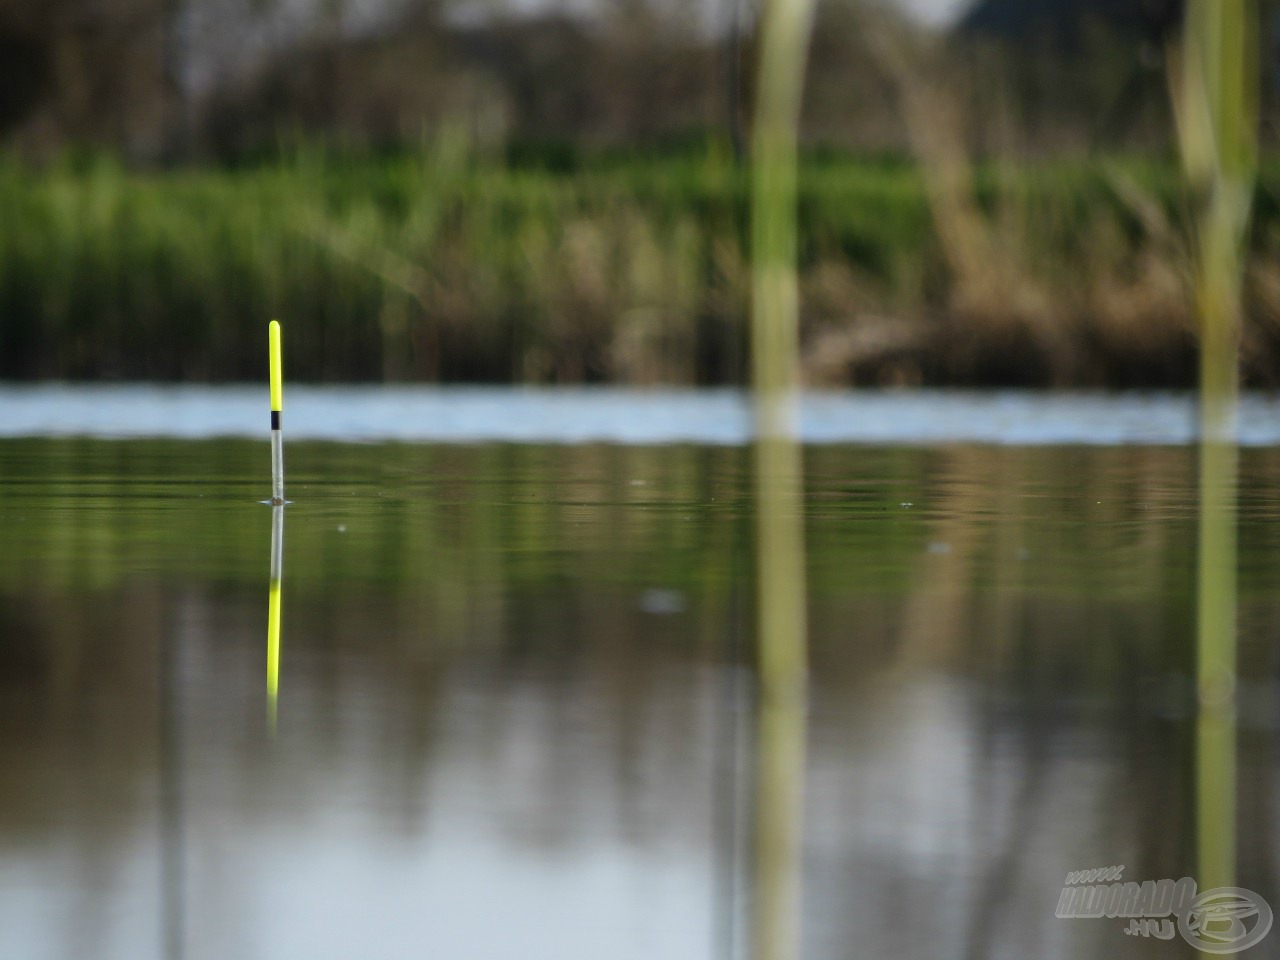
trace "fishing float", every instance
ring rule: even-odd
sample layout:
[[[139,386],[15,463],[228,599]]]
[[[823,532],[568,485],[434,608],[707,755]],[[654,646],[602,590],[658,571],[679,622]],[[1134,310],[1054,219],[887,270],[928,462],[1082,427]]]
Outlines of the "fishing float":
[[[275,732],[278,699],[281,625],[281,585],[283,569],[284,492],[283,448],[281,419],[283,403],[281,328],[277,319],[269,323],[269,357],[272,492],[271,502],[273,508],[269,581],[266,679],[269,710],[269,724],[271,732]]]
[[[271,503],[276,506],[284,505],[284,479],[283,446],[281,424],[283,397],[281,341],[280,322],[272,320],[269,325],[269,372],[270,376],[272,493]]]

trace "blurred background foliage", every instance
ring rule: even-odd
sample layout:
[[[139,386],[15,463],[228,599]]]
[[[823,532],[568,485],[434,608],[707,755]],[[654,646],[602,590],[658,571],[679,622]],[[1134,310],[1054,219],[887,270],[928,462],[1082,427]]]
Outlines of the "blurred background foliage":
[[[258,380],[261,323],[274,314],[290,322],[290,375],[301,379],[732,384],[743,379],[748,250],[745,160],[757,14],[750,0],[580,0],[48,0],[0,0],[0,377]],[[917,0],[901,3],[831,0],[820,5],[805,103],[800,226],[805,374],[811,383],[1192,386],[1196,376],[1189,205],[1179,178],[1170,96],[1183,5],[1175,0]],[[1263,157],[1246,291],[1245,384],[1274,386],[1280,349],[1280,224],[1276,212],[1280,169],[1267,160],[1280,98],[1275,2],[1262,4]]]
[[[756,12],[752,0],[578,0],[48,0],[0,0],[0,38],[6,81],[0,108],[0,137],[23,155],[48,158],[74,147],[107,147],[148,164],[178,156],[230,160],[276,155],[281,140],[395,149],[447,128],[461,127],[488,150],[569,164],[582,148],[666,146],[726,128],[728,111],[748,104]],[[933,4],[827,0],[819,6],[806,107],[806,134],[812,141],[859,150],[902,152],[910,145],[894,90],[900,82],[875,49],[888,29],[907,35],[921,54],[920,73],[947,72],[950,91],[974,108],[965,123],[974,146],[1037,153],[1080,150],[1098,142],[1121,149],[1169,147],[1163,49],[1182,21],[1180,0],[933,0]],[[924,22],[907,14],[912,8],[933,14]]]

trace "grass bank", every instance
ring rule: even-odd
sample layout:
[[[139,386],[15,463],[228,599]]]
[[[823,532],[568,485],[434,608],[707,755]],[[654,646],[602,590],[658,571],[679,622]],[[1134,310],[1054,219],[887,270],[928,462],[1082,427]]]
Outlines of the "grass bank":
[[[739,383],[745,367],[748,176],[720,154],[580,163],[568,172],[521,164],[482,162],[444,141],[422,155],[355,160],[313,156],[240,170],[134,175],[106,162],[36,172],[0,164],[0,376],[7,378],[254,380],[262,378],[265,319],[277,315],[289,325],[289,376],[308,381],[395,380],[664,383]],[[1175,167],[1145,161],[980,171],[963,192],[969,207],[967,232],[942,228],[920,175],[907,163],[813,156],[803,164],[800,215],[805,366],[811,382],[1030,385],[1192,386],[1196,368],[1185,202]],[[1245,369],[1248,383],[1270,387],[1280,371],[1280,165],[1262,170],[1248,291]]]

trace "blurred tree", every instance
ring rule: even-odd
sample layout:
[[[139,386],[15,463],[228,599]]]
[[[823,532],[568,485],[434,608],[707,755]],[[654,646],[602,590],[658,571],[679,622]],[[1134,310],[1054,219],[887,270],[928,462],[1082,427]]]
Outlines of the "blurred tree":
[[[282,128],[312,137],[379,144],[410,141],[441,127],[468,129],[482,143],[505,139],[572,144],[649,143],[722,124],[723,89],[715,69],[718,53],[712,38],[699,34],[687,16],[665,16],[647,0],[630,0],[594,19],[553,11],[529,16],[492,6],[483,18],[452,18],[448,9],[420,2],[403,7],[393,21],[367,33],[329,32],[280,53],[251,78],[225,86],[213,94],[208,133],[216,151],[236,153],[275,141]]]
[[[1083,40],[1086,26],[1090,22],[1104,24],[1124,32],[1162,40],[1181,25],[1184,0],[981,0],[961,21],[960,30],[967,32],[979,32],[1009,39],[1024,40],[1033,35],[1048,35],[1061,45],[1076,44]]]
[[[0,0],[0,50],[6,51],[0,81],[0,135],[19,136],[38,153],[76,142],[103,142],[124,147],[155,148],[163,124],[161,96],[162,44],[165,0],[54,0],[36,5],[22,0]]]
[[[4,64],[4,82],[0,83],[0,137],[27,119],[47,95],[52,82],[52,51],[46,39],[45,10],[16,0],[3,0],[0,4],[0,63]]]
[[[868,48],[868,17],[900,19],[890,11],[882,11],[878,5],[854,0],[828,0],[817,6],[815,26],[810,48],[804,107],[804,132],[808,141],[880,152],[905,152],[907,139],[891,80]]]
[[[1181,21],[1181,0],[981,0],[957,27],[958,50],[997,60],[1024,149],[1051,152],[1100,146],[1127,148],[1168,145],[1171,129],[1164,79],[1164,46]]]
[[[750,93],[753,78],[738,65],[753,62],[754,0],[708,0],[716,9],[682,0],[612,0],[596,3],[543,0],[0,0],[0,142],[41,157],[75,145],[106,146],[138,160],[275,151],[283,136],[360,146],[412,143],[436,129],[466,129],[480,143],[537,142],[575,149],[600,145],[653,145],[712,132],[739,143],[742,95]],[[934,29],[902,20],[902,29],[930,39],[931,65],[969,113],[966,134],[977,151],[1047,153],[1101,146],[1112,148],[1165,148],[1171,127],[1164,88],[1164,40],[1183,0],[982,0],[946,40]],[[878,152],[904,152],[908,143],[891,80],[868,50],[862,19],[870,9],[893,16],[900,5],[882,0],[823,0],[819,5],[805,104],[805,140]]]
[[[167,0],[164,17],[163,62],[167,114],[165,148],[166,159],[173,161],[184,159],[189,153],[191,134],[191,94],[188,71],[189,61],[189,28],[186,15],[187,0]]]

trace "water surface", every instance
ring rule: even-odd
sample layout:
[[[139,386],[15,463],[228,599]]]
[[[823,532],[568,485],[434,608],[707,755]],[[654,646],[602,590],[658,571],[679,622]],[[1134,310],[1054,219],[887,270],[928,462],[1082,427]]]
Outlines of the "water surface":
[[[731,389],[708,390],[585,388],[288,386],[285,421],[289,437],[333,441],[584,443],[741,445],[753,434],[748,395]],[[805,394],[800,405],[799,432],[807,444],[933,444],[951,442],[1046,445],[1185,444],[1196,440],[1196,403],[1189,393],[1066,393],[867,390]],[[57,436],[200,439],[261,436],[268,402],[266,386],[53,385],[0,387],[0,437]],[[1240,410],[1240,442],[1246,446],[1280,445],[1280,397],[1254,393],[1243,398]]]
[[[273,730],[264,678],[271,523],[265,441],[11,439],[0,442],[0,954],[28,960],[498,958],[716,958],[742,956],[751,747],[749,455],[737,445],[292,444],[285,535],[280,696]],[[1132,880],[1193,875],[1195,453],[1180,446],[814,445],[806,453],[814,678],[807,791],[806,957],[1197,957],[1188,945],[1126,938],[1121,920],[1058,920],[1053,913],[1066,872],[1123,862]],[[1280,608],[1280,450],[1262,447],[1242,454],[1239,881],[1279,906],[1276,790]]]

